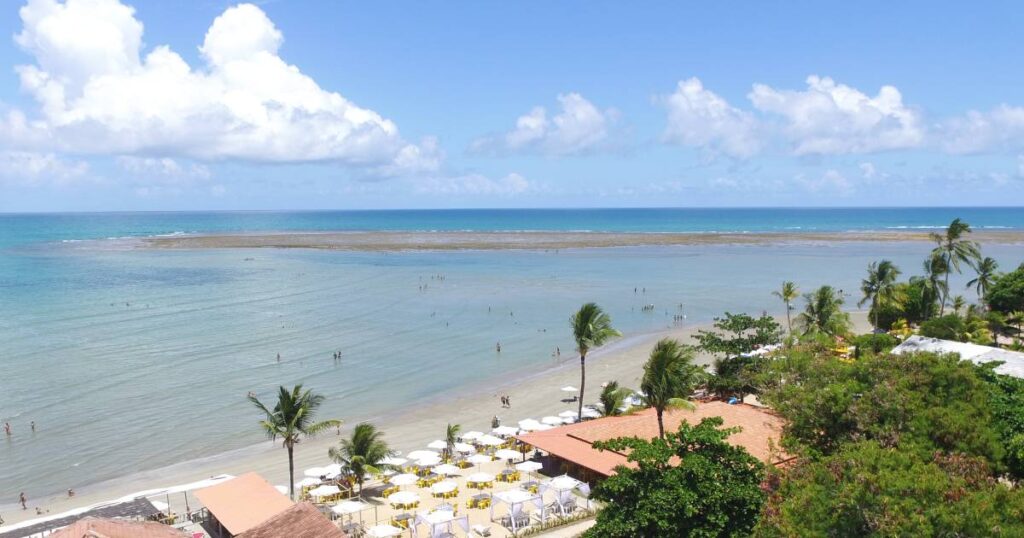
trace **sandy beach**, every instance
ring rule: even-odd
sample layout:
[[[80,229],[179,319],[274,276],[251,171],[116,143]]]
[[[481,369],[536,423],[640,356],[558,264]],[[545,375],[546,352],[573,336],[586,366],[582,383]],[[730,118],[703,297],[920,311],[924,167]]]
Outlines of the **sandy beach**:
[[[931,241],[928,232],[887,230],[870,232],[732,233],[615,233],[593,232],[327,232],[183,235],[168,237],[151,237],[138,240],[142,248],[171,249],[282,248],[370,251],[455,250],[547,249],[688,245],[763,244],[802,243]],[[1024,231],[976,231],[972,237],[984,243],[1024,243]]]
[[[506,381],[497,380],[485,386],[468,388],[457,394],[440,394],[428,401],[404,407],[401,412],[381,417],[373,422],[383,430],[392,448],[404,452],[424,448],[430,441],[442,438],[448,422],[461,424],[463,431],[476,430],[489,431],[492,417],[498,416],[504,424],[514,424],[523,418],[536,418],[576,408],[576,404],[562,401],[567,395],[559,390],[564,385],[579,385],[579,363],[574,353],[564,349],[560,360],[552,359],[551,366],[532,372],[512,372]],[[268,443],[203,460],[186,462],[167,468],[141,473],[80,490],[73,499],[62,496],[29,500],[29,510],[22,511],[11,505],[4,506],[2,516],[8,525],[36,517],[35,507],[41,508],[47,516],[125,496],[136,492],[198,481],[220,474],[238,475],[250,471],[258,472],[274,484],[285,484],[287,480],[287,460],[284,449]],[[690,344],[697,330],[708,325],[695,325],[651,334],[625,337],[593,352],[588,357],[586,402],[594,402],[603,382],[615,380],[625,387],[638,387],[643,364],[654,342],[663,337],[671,337]],[[303,442],[297,449],[295,463],[297,479],[301,478],[303,469],[328,463],[327,450],[339,440],[333,432]],[[870,330],[864,313],[858,312],[851,315],[857,333]],[[501,408],[498,394],[509,395],[512,405],[510,409]],[[709,365],[711,358],[702,354],[697,362]],[[347,421],[340,434],[345,435],[353,423]],[[381,397],[387,397],[386,383],[381,383]],[[171,499],[173,505],[181,502],[181,495]],[[257,427],[258,416],[253,414],[253,428]],[[8,492],[16,499],[17,492]]]

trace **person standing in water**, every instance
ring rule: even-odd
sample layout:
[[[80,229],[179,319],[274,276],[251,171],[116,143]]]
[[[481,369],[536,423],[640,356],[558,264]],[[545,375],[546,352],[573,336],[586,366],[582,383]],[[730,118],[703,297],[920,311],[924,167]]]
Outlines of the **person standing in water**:
[[[496,345],[496,352],[499,353],[501,352],[501,347],[500,342],[497,342]]]
[[[23,491],[19,495],[19,501],[21,505],[23,510],[27,510],[27,499]]]

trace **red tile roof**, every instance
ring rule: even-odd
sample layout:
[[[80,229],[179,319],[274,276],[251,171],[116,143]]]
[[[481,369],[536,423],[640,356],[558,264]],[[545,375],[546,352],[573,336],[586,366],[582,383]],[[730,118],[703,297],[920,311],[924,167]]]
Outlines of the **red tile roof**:
[[[294,503],[290,499],[279,492],[257,473],[247,473],[222,483],[195,491],[195,495],[206,508],[229,533],[237,535],[257,526],[278,514],[292,507]]]
[[[313,505],[307,502],[303,502],[293,506],[240,535],[239,538],[346,538],[345,534],[340,530]]]
[[[184,538],[188,536],[183,532],[166,525],[154,522],[145,522],[87,517],[49,535],[52,538],[77,538],[99,536],[110,538]]]
[[[627,465],[626,454],[607,450],[599,451],[592,447],[593,442],[622,437],[637,437],[643,439],[652,439],[658,436],[657,418],[653,409],[646,409],[631,415],[601,418],[551,429],[519,435],[518,439],[539,449],[603,475],[610,476],[617,465]],[[718,416],[723,418],[723,427],[740,427],[741,431],[731,435],[727,440],[732,444],[743,447],[754,456],[767,464],[777,464],[789,458],[777,448],[782,431],[783,419],[769,410],[744,404],[729,404],[719,401],[697,403],[694,410],[677,410],[667,411],[664,416],[665,431],[675,431],[683,420],[691,424],[699,423],[703,418]]]

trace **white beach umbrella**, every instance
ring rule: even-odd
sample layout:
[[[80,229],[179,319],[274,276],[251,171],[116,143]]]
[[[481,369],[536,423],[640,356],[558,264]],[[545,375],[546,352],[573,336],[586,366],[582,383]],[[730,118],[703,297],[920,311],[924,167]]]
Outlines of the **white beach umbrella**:
[[[286,495],[290,492],[287,486],[281,485],[275,485],[274,488],[280,493]]]
[[[374,538],[382,538],[398,536],[403,533],[403,529],[387,524],[373,526],[367,530],[367,535]]]
[[[407,459],[395,456],[389,456],[380,461],[382,464],[387,465],[399,466],[403,465],[409,461]]]
[[[467,483],[484,483],[493,482],[495,479],[495,475],[483,472],[477,472],[466,477]]]
[[[304,475],[307,477],[316,478],[329,474],[324,467],[312,467],[304,471]]]
[[[458,487],[456,482],[449,480],[443,480],[445,481],[438,482],[430,486],[431,492],[437,494],[443,494],[448,493],[454,491]]]
[[[504,460],[512,460],[517,458],[521,458],[522,454],[514,450],[506,449],[502,449],[495,452],[495,457]]]
[[[428,448],[436,450],[443,450],[447,448],[447,442],[440,440],[436,440],[431,442],[427,445]]]
[[[160,512],[167,512],[169,505],[165,502],[157,500],[149,500],[150,504]]]
[[[453,465],[449,464],[443,464],[432,467],[432,471],[439,475],[455,475],[459,474],[460,470],[459,468]]]
[[[425,457],[421,459],[416,460],[415,464],[420,467],[431,467],[440,464],[441,460],[440,456],[435,454],[434,456],[430,457]]]
[[[491,433],[495,435],[503,437],[512,435],[516,435],[519,431],[519,429],[511,426],[500,426],[493,429]]]
[[[322,482],[317,478],[308,477],[299,481],[296,485],[300,487],[309,487],[318,485]]]
[[[469,441],[477,439],[483,435],[483,433],[478,431],[470,431],[461,435],[461,439]]]
[[[570,410],[566,410],[558,414],[559,417],[566,418],[570,418],[574,419],[579,417],[579,414],[575,411]]]
[[[584,407],[582,415],[583,418],[601,418],[601,413],[595,409],[591,407]]]
[[[516,464],[515,467],[517,470],[530,473],[540,470],[544,466],[540,463],[535,461],[527,461]]]
[[[400,491],[393,494],[387,498],[388,502],[393,505],[398,504],[412,504],[420,501],[419,495],[410,491]]]
[[[504,444],[506,442],[502,439],[491,435],[485,435],[476,440],[479,444],[487,446],[496,446]]]
[[[409,460],[414,460],[412,461],[433,457],[438,457],[438,452],[431,450],[416,450],[408,453],[406,456]]]
[[[533,419],[528,418],[518,422],[519,428],[526,431],[535,431],[541,429],[541,423]]]
[[[405,486],[409,485],[416,484],[419,479],[416,475],[409,473],[404,473],[393,476],[389,479],[389,483],[396,486]]]
[[[581,482],[567,475],[561,475],[550,480],[546,483],[553,489],[561,491],[564,490],[572,490],[579,486]]]
[[[565,386],[560,389],[560,390],[564,392],[578,392],[579,390],[578,388],[571,386]]]
[[[324,474],[329,477],[336,477],[342,473],[342,465],[337,463],[333,463],[324,467],[324,471],[328,471]]]
[[[477,465],[493,461],[491,456],[483,454],[474,454],[465,460],[472,464]]]
[[[370,508],[369,504],[360,501],[350,500],[344,500],[331,507],[331,510],[338,515],[346,515],[356,513]]]
[[[475,447],[471,445],[466,443],[459,442],[454,444],[454,448],[456,452],[463,453],[463,454],[472,453],[476,451]]]
[[[541,423],[556,426],[564,425],[564,421],[562,417],[554,416],[544,416],[540,421]]]
[[[538,428],[537,427],[537,431],[544,431],[552,429],[557,427],[549,424],[540,424]]]
[[[309,491],[309,495],[313,497],[322,497],[334,495],[340,493],[340,489],[336,486],[332,485],[323,485]]]

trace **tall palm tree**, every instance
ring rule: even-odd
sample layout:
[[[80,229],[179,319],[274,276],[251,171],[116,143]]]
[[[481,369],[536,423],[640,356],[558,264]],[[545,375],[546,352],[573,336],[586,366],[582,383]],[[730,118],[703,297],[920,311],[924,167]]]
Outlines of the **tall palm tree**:
[[[863,279],[861,285],[863,296],[862,300],[857,303],[859,308],[867,302],[871,303],[872,324],[878,328],[878,311],[880,304],[889,303],[894,300],[897,293],[896,280],[901,272],[890,260],[883,260],[879,262],[873,262],[869,265],[867,278]]]
[[[317,411],[324,401],[324,397],[309,390],[302,391],[302,384],[297,384],[289,391],[285,386],[279,386],[278,400],[273,409],[269,409],[252,394],[248,398],[255,406],[265,414],[266,418],[259,424],[272,441],[280,437],[287,452],[289,465],[289,494],[294,499],[294,449],[303,437],[311,437],[327,429],[341,426],[341,420],[330,419],[318,422],[314,420]]]
[[[806,302],[805,311],[798,316],[798,324],[802,327],[804,334],[824,334],[834,337],[848,333],[851,326],[848,314],[841,310],[844,301],[841,295],[831,286],[825,285],[812,292],[804,295]]]
[[[966,306],[966,301],[962,295],[956,295],[953,299],[951,304],[954,314],[959,315],[961,310]]]
[[[599,411],[602,416],[616,416],[622,414],[621,408],[625,402],[626,397],[632,392],[628,389],[620,386],[617,381],[609,381],[603,388],[599,398],[601,405]]]
[[[961,273],[961,263],[973,264],[980,257],[980,250],[977,243],[966,238],[967,234],[971,233],[970,225],[956,217],[942,234],[934,233],[929,235],[938,245],[931,251],[943,261],[945,268],[945,289],[940,306],[940,315],[944,314],[944,310],[949,294],[948,290],[949,274],[954,271]]]
[[[578,413],[582,418],[585,384],[585,364],[586,356],[589,350],[603,345],[609,339],[621,334],[611,326],[611,318],[595,303],[586,303],[569,319],[577,349],[580,354],[581,376]]]
[[[792,302],[799,297],[799,289],[792,281],[784,281],[780,290],[772,292],[775,296],[779,298],[784,302],[786,309],[787,323],[787,327],[789,334],[792,334],[791,314],[792,306]]]
[[[926,289],[929,295],[928,300],[930,304],[940,301],[944,295],[948,293],[948,286],[944,278],[948,271],[944,259],[939,255],[933,252],[929,256],[924,262],[923,267],[925,275]],[[933,310],[929,317],[934,315]]]
[[[691,395],[701,376],[701,368],[693,364],[694,353],[692,348],[684,346],[674,339],[664,338],[656,343],[645,366],[640,386],[645,402],[655,409],[659,430],[659,437],[664,438],[663,414],[667,409],[689,406],[687,398]]]
[[[445,455],[446,458],[451,458],[455,452],[455,448],[454,446],[458,439],[459,434],[461,431],[461,425],[448,423],[446,427],[445,442],[446,442]]]
[[[967,288],[974,287],[980,301],[984,301],[987,295],[987,291],[995,277],[998,270],[998,264],[992,257],[985,257],[978,262],[975,268],[977,276],[966,284]]]
[[[353,430],[348,439],[342,439],[337,447],[331,447],[328,452],[329,457],[334,461],[342,465],[344,469],[354,477],[359,487],[359,496],[361,496],[365,475],[376,475],[391,467],[381,462],[391,454],[389,447],[383,439],[383,433],[370,423],[360,423]]]

